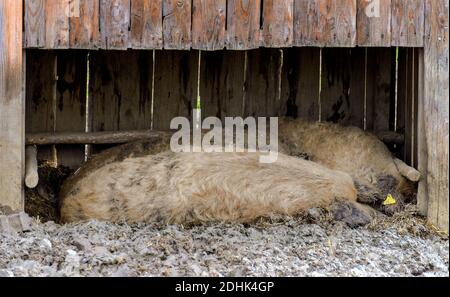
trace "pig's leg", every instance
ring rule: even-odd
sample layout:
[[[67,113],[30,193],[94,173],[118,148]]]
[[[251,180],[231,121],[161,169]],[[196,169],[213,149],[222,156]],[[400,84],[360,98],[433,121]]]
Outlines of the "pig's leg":
[[[334,219],[340,221],[345,222],[349,227],[353,228],[366,225],[370,223],[375,218],[377,214],[375,210],[367,206],[358,203],[347,201],[342,201],[334,203],[331,209]]]
[[[413,182],[417,182],[420,180],[421,176],[420,172],[418,171],[414,168],[410,166],[409,166],[401,160],[397,158],[394,158],[394,162],[401,175]]]

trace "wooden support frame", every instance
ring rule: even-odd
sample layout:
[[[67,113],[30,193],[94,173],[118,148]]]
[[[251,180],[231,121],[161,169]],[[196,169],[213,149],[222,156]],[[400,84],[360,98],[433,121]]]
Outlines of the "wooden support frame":
[[[354,26],[351,22],[352,34],[343,36],[344,41],[335,43],[323,42],[317,37],[310,39],[294,33],[293,44],[299,46],[309,45],[326,46],[354,46],[355,44],[367,46],[387,46],[391,45],[414,46],[422,46],[421,29],[424,23],[423,49],[419,50],[418,83],[418,165],[424,176],[419,187],[418,203],[422,213],[428,216],[430,222],[443,230],[449,230],[448,215],[449,202],[448,197],[449,173],[448,164],[449,148],[448,144],[449,100],[448,86],[449,74],[448,26],[449,20],[448,12],[449,0],[423,0],[423,23],[421,13],[414,17],[414,26],[405,26],[400,33],[389,30],[389,24],[385,30],[391,35],[382,35],[372,27],[354,36],[353,31]],[[23,209],[23,187],[25,151],[24,122],[24,59],[21,48],[28,47],[66,48],[70,46],[69,24],[72,20],[57,11],[64,11],[64,7],[53,0],[30,0],[25,3],[34,4],[36,9],[24,14],[30,18],[30,13],[35,22],[25,24],[33,26],[34,36],[27,35],[22,45],[23,1],[14,1],[0,0],[0,199],[0,213],[20,213]],[[172,0],[164,0],[162,38],[170,41],[165,48],[171,48],[171,44],[175,44],[177,48],[191,48],[190,30],[171,37],[169,28],[183,18],[184,11],[174,11],[177,2]],[[229,26],[225,38],[228,49],[247,49],[257,47],[261,44],[258,9],[244,32],[233,32]],[[104,47],[122,49],[128,48],[130,20],[120,24],[104,19],[106,23],[113,23],[112,29],[117,29]],[[400,23],[405,22],[403,10],[395,9],[402,1],[392,0],[384,0],[392,3],[390,12],[387,6],[382,15],[399,17]],[[300,18],[296,18],[296,10],[303,1],[294,0],[294,28],[301,25]],[[319,23],[334,17],[323,11],[316,15]],[[342,0],[338,3],[363,3],[363,1]],[[40,16],[49,11],[54,13],[42,20]],[[359,7],[359,17],[364,19],[363,6]],[[178,1],[185,4],[190,12],[190,1]],[[311,1],[310,3],[329,3],[325,0]],[[309,7],[314,11],[327,5]],[[229,18],[228,26],[239,23],[239,19],[232,23]],[[115,2],[128,3],[129,0],[116,0]],[[377,20],[365,20],[366,22],[376,24]],[[55,22],[59,26],[46,26]],[[61,20],[52,21],[52,16]],[[324,33],[333,30],[325,28]],[[412,36],[402,35],[404,31]],[[24,27],[29,34],[29,26]],[[228,4],[241,1],[233,0]],[[420,11],[415,8],[408,11]],[[90,42],[86,47],[92,48]],[[376,40],[365,40],[372,37]],[[130,14],[125,10],[124,15]],[[315,20],[309,22],[314,24]]]
[[[0,190],[0,215],[9,215],[20,213],[24,208],[24,187],[23,183],[24,171],[25,147],[24,142],[25,134],[24,107],[25,107],[23,87],[24,77],[22,43],[22,35],[23,5],[22,1],[16,1],[0,0]]]

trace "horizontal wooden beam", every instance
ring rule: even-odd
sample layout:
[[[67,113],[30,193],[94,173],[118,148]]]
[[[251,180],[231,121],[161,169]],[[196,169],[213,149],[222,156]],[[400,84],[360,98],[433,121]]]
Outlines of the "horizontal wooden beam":
[[[140,130],[138,131],[126,131],[104,132],[95,132],[87,133],[79,132],[43,133],[35,133],[27,134],[26,139],[27,145],[44,145],[67,144],[121,144],[136,141],[143,141],[141,140],[160,138],[169,135],[170,132],[146,130]]]

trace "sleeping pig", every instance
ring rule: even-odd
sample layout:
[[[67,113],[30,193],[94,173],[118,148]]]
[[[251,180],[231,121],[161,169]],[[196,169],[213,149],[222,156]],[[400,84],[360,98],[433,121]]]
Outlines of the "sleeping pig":
[[[258,162],[260,153],[176,153],[169,150],[168,140],[160,141],[133,143],[114,148],[97,155],[88,162],[73,176],[66,181],[61,192],[61,219],[64,223],[92,219],[129,223],[144,222],[158,222],[181,224],[196,224],[213,221],[228,222],[251,222],[259,218],[274,215],[282,215],[293,216],[311,208],[329,208],[336,217],[352,226],[369,223],[374,214],[365,206],[357,203],[357,191],[349,174],[327,168],[317,163],[281,154],[275,163],[266,164]]]
[[[405,201],[410,200],[415,194],[415,187],[420,177],[419,172],[413,168],[408,166],[402,161],[395,158],[383,142],[375,136],[356,127],[327,123],[309,122],[304,120],[283,118],[279,120],[279,131],[280,151],[292,156],[308,157],[312,161],[316,162],[331,169],[346,172],[353,178],[358,192],[358,201],[372,205],[386,213],[391,213],[399,209]],[[383,202],[390,193],[397,201],[396,205],[385,206]]]

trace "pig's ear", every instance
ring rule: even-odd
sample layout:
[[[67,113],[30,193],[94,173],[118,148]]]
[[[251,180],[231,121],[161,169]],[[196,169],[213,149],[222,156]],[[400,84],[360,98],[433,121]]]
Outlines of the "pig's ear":
[[[401,174],[403,176],[409,180],[413,182],[417,182],[419,181],[421,177],[421,173],[413,167],[409,166],[401,160],[397,158],[394,158],[394,162],[397,168]]]

